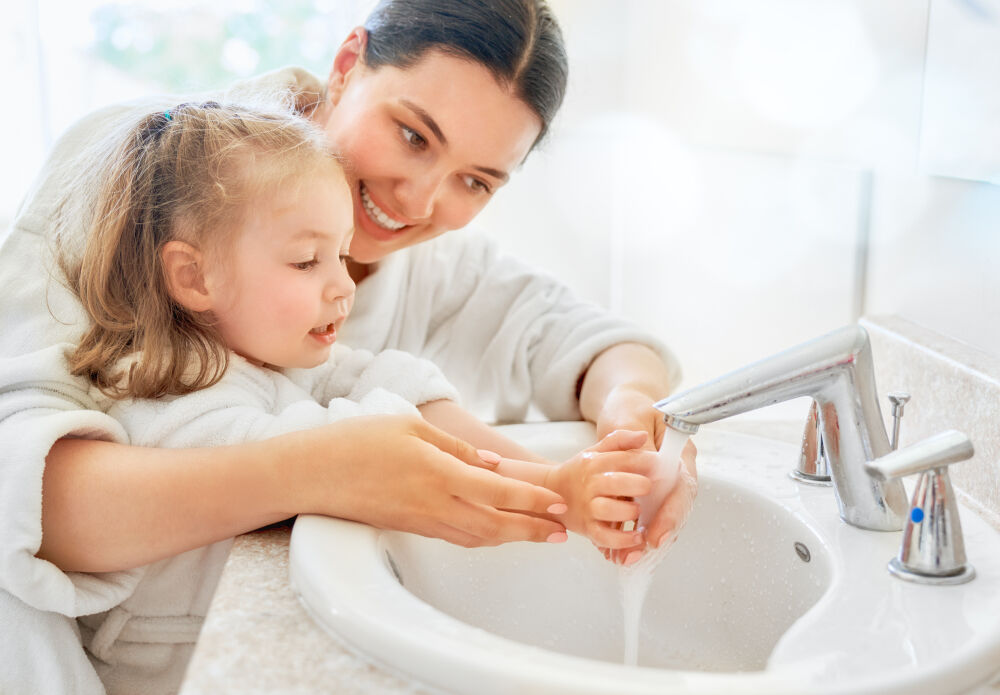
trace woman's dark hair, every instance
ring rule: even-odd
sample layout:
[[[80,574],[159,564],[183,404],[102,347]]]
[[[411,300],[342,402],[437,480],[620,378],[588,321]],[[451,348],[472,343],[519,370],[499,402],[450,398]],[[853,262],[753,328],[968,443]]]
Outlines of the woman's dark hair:
[[[568,72],[568,65],[561,31],[551,10],[544,0],[381,0],[365,22],[368,38],[363,58],[368,66],[375,68],[386,65],[402,68],[411,66],[432,50],[475,61],[486,67],[500,84],[508,88],[540,117],[542,128],[536,143],[544,136],[564,97]]]

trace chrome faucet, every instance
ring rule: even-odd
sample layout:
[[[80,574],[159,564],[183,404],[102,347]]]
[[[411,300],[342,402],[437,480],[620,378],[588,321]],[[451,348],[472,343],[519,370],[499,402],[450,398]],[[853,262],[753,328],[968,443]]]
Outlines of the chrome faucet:
[[[890,453],[889,440],[878,403],[871,350],[867,334],[861,326],[848,326],[764,359],[656,403],[655,407],[664,414],[666,425],[683,432],[694,433],[702,425],[799,397],[812,397],[817,404],[826,455],[841,517],[849,524],[869,530],[892,531],[902,530],[908,509],[903,484],[897,479],[883,481],[875,479],[865,471],[865,463]]]

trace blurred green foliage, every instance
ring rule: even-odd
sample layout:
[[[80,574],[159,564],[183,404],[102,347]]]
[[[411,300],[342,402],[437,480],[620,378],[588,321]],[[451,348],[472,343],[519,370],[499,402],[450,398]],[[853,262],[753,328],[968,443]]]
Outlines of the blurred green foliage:
[[[335,51],[350,28],[360,21],[358,0],[285,0],[281,2],[218,0],[214,2],[172,6],[168,3],[148,6],[132,2],[115,2],[98,7],[91,15],[95,38],[92,50],[99,59],[134,77],[155,83],[169,91],[188,91],[223,87],[238,79],[289,64],[299,65],[322,75],[326,74]]]

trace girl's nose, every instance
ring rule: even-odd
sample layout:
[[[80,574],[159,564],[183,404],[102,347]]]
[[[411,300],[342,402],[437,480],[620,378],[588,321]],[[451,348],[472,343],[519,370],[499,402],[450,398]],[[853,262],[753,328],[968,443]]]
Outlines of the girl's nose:
[[[355,283],[350,277],[345,268],[342,272],[325,285],[323,292],[323,300],[328,303],[343,302],[343,306],[337,307],[342,309],[346,306],[348,311],[351,306],[356,287]]]

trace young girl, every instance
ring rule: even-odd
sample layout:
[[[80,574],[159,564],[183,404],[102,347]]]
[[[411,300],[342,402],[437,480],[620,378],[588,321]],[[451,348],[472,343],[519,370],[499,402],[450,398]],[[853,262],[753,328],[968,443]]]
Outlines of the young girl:
[[[92,383],[91,396],[117,424],[101,422],[120,442],[163,448],[218,445],[272,437],[359,415],[426,415],[436,425],[460,435],[469,422],[441,402],[457,396],[434,364],[391,349],[377,355],[333,344],[351,308],[354,286],[345,266],[353,229],[351,194],[344,171],[318,129],[290,114],[208,104],[186,104],[147,116],[130,130],[105,167],[93,225],[80,261],[63,256],[62,270],[89,317],[90,326],[77,346],[53,346],[50,359],[68,361],[67,369]],[[91,576],[103,597],[80,612],[79,629],[94,668],[109,692],[172,692],[178,686],[232,540],[228,538],[168,558],[157,550],[157,535],[171,533],[168,529],[149,529],[149,564],[133,570]],[[555,468],[508,460],[483,450],[483,466],[542,482],[553,490],[545,510],[574,531],[624,534],[610,526],[633,516],[632,505],[613,498],[644,495],[649,489],[647,459],[626,456],[623,450],[643,445],[646,434],[617,433]],[[64,630],[54,629],[50,645],[79,650]],[[565,541],[564,525],[554,522],[549,542]],[[276,500],[285,481],[275,479]],[[286,509],[288,516],[308,510]]]

